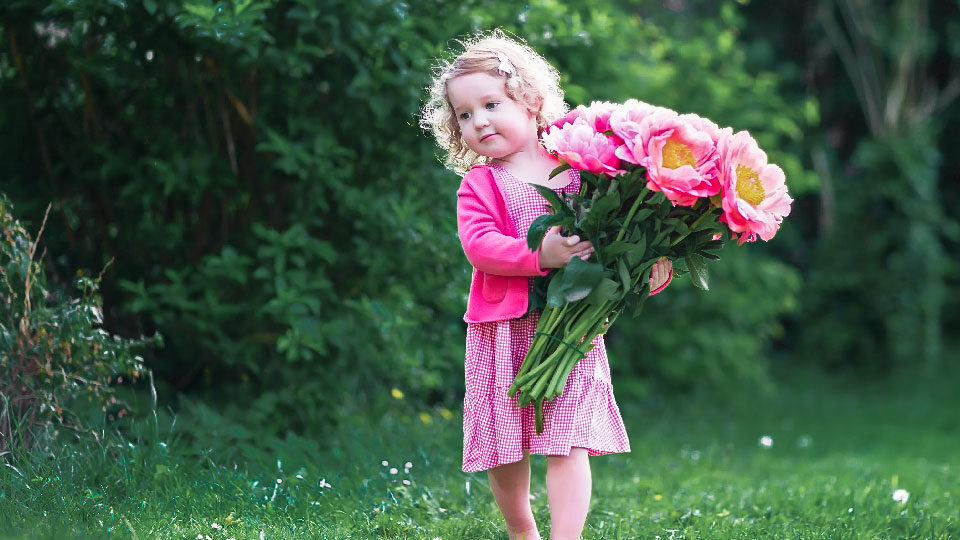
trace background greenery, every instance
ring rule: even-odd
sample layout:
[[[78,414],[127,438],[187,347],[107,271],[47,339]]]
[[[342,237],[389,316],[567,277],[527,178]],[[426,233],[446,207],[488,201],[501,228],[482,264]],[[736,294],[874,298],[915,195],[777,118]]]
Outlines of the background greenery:
[[[775,393],[771,365],[807,364],[871,375],[919,370],[936,374],[955,361],[960,292],[957,161],[960,24],[957,2],[879,1],[762,2],[541,0],[523,3],[489,1],[187,0],[9,0],[0,7],[0,180],[17,216],[35,232],[48,202],[54,204],[43,239],[49,287],[66,289],[77,273],[96,275],[113,259],[103,278],[104,327],[120,336],[163,335],[164,345],[143,354],[164,403],[175,408],[177,394],[201,400],[233,422],[257,428],[256,438],[322,432],[361,411],[376,417],[400,402],[420,411],[455,406],[462,395],[465,297],[471,272],[455,233],[456,176],[443,168],[433,141],[416,124],[432,69],[458,36],[498,26],[525,39],[560,69],[570,105],[634,97],[752,131],[773,162],[783,166],[795,203],[790,217],[771,243],[727,248],[724,259],[711,267],[713,291],[704,294],[680,280],[649,303],[640,319],[619,321],[609,340],[617,389],[632,399],[743,382]]]

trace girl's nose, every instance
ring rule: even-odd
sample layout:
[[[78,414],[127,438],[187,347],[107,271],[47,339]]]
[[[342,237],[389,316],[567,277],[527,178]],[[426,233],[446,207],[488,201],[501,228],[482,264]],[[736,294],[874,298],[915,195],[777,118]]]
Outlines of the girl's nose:
[[[485,127],[489,125],[489,119],[483,114],[477,114],[474,118],[474,123],[477,128],[481,128]]]

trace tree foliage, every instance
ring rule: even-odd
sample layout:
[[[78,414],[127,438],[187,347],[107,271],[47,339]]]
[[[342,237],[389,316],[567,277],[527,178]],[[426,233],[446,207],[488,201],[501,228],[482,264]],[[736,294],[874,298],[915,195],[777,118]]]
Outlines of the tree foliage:
[[[809,255],[804,263],[808,281],[797,353],[829,365],[884,371],[895,368],[935,370],[947,357],[945,341],[954,339],[943,330],[955,325],[960,268],[948,253],[955,250],[960,237],[954,202],[960,194],[955,182],[949,182],[956,132],[950,135],[951,120],[957,117],[956,99],[960,91],[960,43],[957,31],[958,4],[941,2],[827,0],[775,10],[758,3],[751,16],[768,21],[767,28],[787,28],[786,32],[763,34],[771,50],[786,61],[802,66],[807,91],[822,104],[823,122],[807,136],[807,152],[822,181],[814,228],[810,228]]]
[[[834,183],[823,186],[815,150],[845,102],[855,102],[854,92],[810,93],[803,80],[807,61],[769,31],[778,16],[754,4],[696,1],[669,4],[631,1],[541,0],[521,5],[484,0],[343,2],[338,0],[147,0],[136,2],[82,0],[10,1],[1,8],[0,117],[9,135],[0,138],[0,168],[5,190],[25,215],[35,216],[51,200],[50,275],[63,281],[79,266],[88,274],[115,258],[110,276],[102,284],[106,326],[126,336],[161,331],[168,346],[146,357],[160,379],[177,391],[205,390],[250,421],[276,431],[334,420],[339,409],[387,407],[393,387],[425,403],[455,400],[462,393],[463,313],[470,272],[455,233],[456,175],[443,169],[436,147],[415,121],[434,65],[456,48],[455,38],[497,26],[523,38],[561,70],[569,104],[636,98],[704,116],[751,133],[785,171],[796,206],[772,243],[740,248],[715,266],[709,294],[680,281],[653,300],[637,322],[622,321],[610,337],[613,367],[625,381],[656,378],[680,386],[704,380],[718,385],[734,376],[764,382],[772,346],[816,342],[830,324],[853,322],[873,332],[886,328],[875,313],[893,296],[872,296],[884,283],[872,262],[930,206],[908,210],[895,190],[913,151],[924,155],[925,177],[937,178],[937,160],[925,153],[939,141],[936,128],[910,145],[861,146],[857,163],[901,159],[899,166],[869,165],[889,175],[889,192],[837,185],[845,149],[826,152]],[[838,223],[883,210],[870,196],[902,209],[902,223],[881,222],[887,241],[871,248],[875,235]],[[836,191],[835,231],[851,231],[820,243],[823,193],[828,187]],[[916,253],[901,248],[898,272],[907,272]],[[863,251],[846,265],[830,267],[853,246]],[[792,6],[803,21],[815,20],[812,8]],[[871,281],[837,283],[869,274]],[[926,237],[938,218],[927,217]],[[827,350],[847,350],[836,340]],[[856,142],[868,134],[850,132]]]

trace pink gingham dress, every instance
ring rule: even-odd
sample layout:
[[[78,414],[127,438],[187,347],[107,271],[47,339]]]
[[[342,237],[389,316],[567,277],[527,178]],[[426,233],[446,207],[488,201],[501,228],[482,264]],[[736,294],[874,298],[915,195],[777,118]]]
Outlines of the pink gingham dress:
[[[525,318],[483,323],[468,323],[466,333],[463,466],[463,472],[475,472],[522,460],[526,449],[532,454],[553,455],[568,455],[572,447],[587,448],[589,456],[630,451],[629,441],[613,392],[603,336],[598,336],[593,349],[576,364],[560,396],[544,404],[544,432],[536,435],[533,405],[521,409],[507,393],[535,334],[540,310],[535,310]],[[548,211],[547,202],[532,186],[516,178],[503,167],[492,165],[490,170],[501,179],[509,216],[519,233],[524,235],[534,219]],[[571,183],[555,192],[580,191],[580,176],[571,170]]]

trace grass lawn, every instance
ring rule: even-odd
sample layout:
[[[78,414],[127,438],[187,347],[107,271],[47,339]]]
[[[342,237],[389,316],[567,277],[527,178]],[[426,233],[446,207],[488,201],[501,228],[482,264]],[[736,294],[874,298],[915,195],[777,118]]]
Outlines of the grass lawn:
[[[741,390],[734,395],[708,394],[639,402],[618,395],[634,449],[630,454],[593,457],[594,494],[584,539],[960,539],[960,399],[952,376],[925,382],[892,378],[883,382],[863,382],[797,373],[778,376],[779,393],[770,399]],[[426,416],[397,413],[374,422],[360,419],[317,441],[297,437],[240,445],[252,435],[242,427],[206,419],[203,439],[183,435],[196,427],[150,419],[136,425],[132,440],[61,446],[48,455],[16,460],[0,468],[0,538],[139,538],[214,539],[305,538],[505,539],[500,516],[488,488],[486,473],[465,474],[460,471],[461,431],[459,411],[433,411]],[[544,482],[545,457],[534,456],[533,506],[543,535],[548,538],[549,518]],[[910,495],[905,502],[894,501],[893,494],[901,488]],[[204,411],[196,408],[190,422],[203,422]]]

